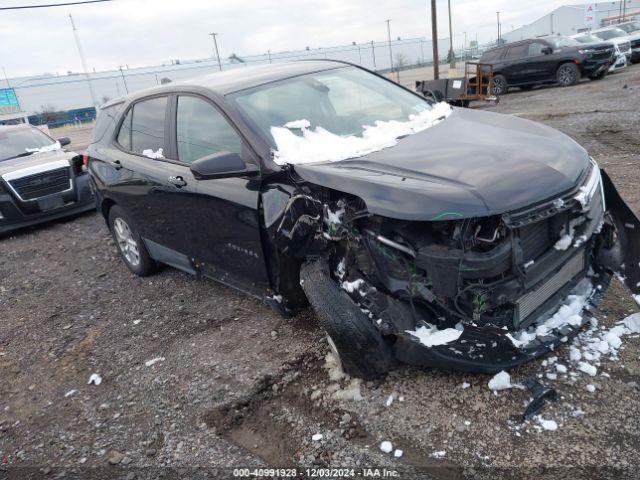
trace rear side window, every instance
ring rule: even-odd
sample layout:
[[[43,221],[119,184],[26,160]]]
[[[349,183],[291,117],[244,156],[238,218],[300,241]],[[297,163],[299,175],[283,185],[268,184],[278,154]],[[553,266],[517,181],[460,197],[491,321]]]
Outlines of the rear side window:
[[[191,96],[178,96],[178,103],[176,125],[178,156],[180,161],[189,164],[200,158],[223,151],[241,154],[242,140],[223,115],[210,103],[202,99]]]
[[[133,108],[133,114],[131,126],[131,150],[136,153],[142,154],[146,150],[151,150],[155,152],[165,148],[165,118],[167,102],[167,97],[159,97],[136,103]]]
[[[129,109],[129,110],[121,126],[118,134],[117,141],[121,146],[127,150],[131,150],[131,125],[132,113],[133,109]]]
[[[534,42],[529,45],[528,51],[528,55],[531,56],[535,56],[542,55],[542,52],[545,47],[546,46],[542,43],[538,42]]]
[[[484,53],[481,58],[481,62],[484,63],[492,63],[498,61],[502,54],[504,50],[505,49],[495,49],[497,50],[492,50]]]
[[[101,108],[98,112],[96,123],[93,129],[91,144],[101,141],[107,131],[112,131],[116,124],[119,115],[123,106],[123,102],[105,108]]]
[[[515,46],[509,48],[506,58],[510,60],[522,58],[528,56],[529,52],[529,47],[528,43],[523,45],[519,45]]]

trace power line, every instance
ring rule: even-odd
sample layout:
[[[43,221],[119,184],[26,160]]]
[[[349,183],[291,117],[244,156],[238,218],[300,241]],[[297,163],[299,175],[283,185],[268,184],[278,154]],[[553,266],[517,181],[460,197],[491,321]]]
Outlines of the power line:
[[[67,6],[85,4],[98,3],[109,2],[113,0],[85,0],[83,1],[78,1],[65,3],[47,4],[34,5],[22,6],[0,7],[0,10],[15,10],[22,9],[43,8],[63,6]]]

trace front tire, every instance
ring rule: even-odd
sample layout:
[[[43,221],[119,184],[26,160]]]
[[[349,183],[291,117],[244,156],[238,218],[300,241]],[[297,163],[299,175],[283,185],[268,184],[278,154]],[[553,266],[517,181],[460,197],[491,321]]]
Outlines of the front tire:
[[[557,81],[559,85],[565,87],[577,84],[579,82],[581,74],[579,69],[577,65],[573,63],[566,63],[561,65],[558,69],[557,74]]]
[[[491,83],[491,89],[493,95],[500,96],[506,94],[508,90],[508,84],[505,76],[500,74],[493,76]]]
[[[384,339],[371,320],[336,283],[330,276],[328,264],[324,261],[318,260],[305,263],[300,270],[301,285],[308,299],[330,339],[330,346],[338,362],[342,364],[343,370],[349,375],[368,380],[379,378],[385,375],[395,364],[391,347]]]
[[[109,227],[113,238],[119,253],[126,266],[137,276],[144,277],[152,274],[156,272],[158,268],[157,264],[150,256],[138,232],[133,223],[126,214],[123,209],[116,205],[109,210]]]

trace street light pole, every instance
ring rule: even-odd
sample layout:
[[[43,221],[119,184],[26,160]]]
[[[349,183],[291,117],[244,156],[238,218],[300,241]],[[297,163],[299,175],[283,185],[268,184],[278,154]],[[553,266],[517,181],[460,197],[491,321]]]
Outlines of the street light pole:
[[[212,36],[214,44],[215,52],[219,68],[220,71],[222,71],[221,63],[217,42],[216,36],[217,38],[218,33],[211,33],[208,35]]]
[[[119,67],[123,81],[123,82],[127,96],[129,93],[128,87],[122,66],[121,64]]]
[[[432,32],[433,61],[434,71],[434,79],[439,79],[439,61],[438,42],[437,23],[437,19],[436,0],[431,0],[431,10]]]
[[[377,70],[376,62],[375,51],[374,41],[372,40],[371,42],[372,56],[374,71]]]
[[[497,26],[498,28],[497,45],[500,45],[500,38],[501,34],[500,29],[500,13],[498,10],[497,15]]]
[[[448,5],[449,25],[450,47],[450,67],[451,69],[455,69],[456,65],[454,49],[453,44],[452,21],[451,6],[451,0],[448,0]]]
[[[95,92],[88,72],[87,66],[84,55],[74,21],[71,14],[69,14],[70,21],[71,23],[74,36],[79,54],[89,89],[92,100],[94,106],[98,105],[96,98]]]
[[[7,86],[7,88],[12,88],[6,72],[5,67],[2,67],[3,72]]]
[[[388,36],[388,44],[390,59],[391,71],[393,72],[394,68],[392,50],[391,42],[390,27],[390,19],[386,19],[388,20],[385,20],[387,24]],[[397,77],[399,83],[399,72],[397,72]]]

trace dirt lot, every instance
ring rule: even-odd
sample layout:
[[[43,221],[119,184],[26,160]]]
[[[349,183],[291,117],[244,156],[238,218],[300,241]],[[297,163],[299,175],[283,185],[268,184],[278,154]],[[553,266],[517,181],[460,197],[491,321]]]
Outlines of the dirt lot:
[[[134,278],[119,259],[102,218],[93,213],[4,236],[0,242],[0,305],[3,325],[0,336],[0,477],[52,477],[193,478],[234,473],[226,467],[278,466],[385,467],[396,470],[401,478],[458,478],[478,476],[597,478],[625,473],[635,479],[640,468],[639,335],[625,336],[619,361],[603,360],[594,378],[573,370],[547,382],[556,388],[560,398],[543,411],[544,418],[556,420],[559,429],[547,432],[535,422],[521,423],[520,416],[529,393],[515,388],[495,394],[487,388],[488,377],[400,367],[383,381],[356,384],[347,379],[331,381],[325,365],[326,343],[311,311],[290,319],[281,318],[265,305],[210,281],[196,279],[169,268],[148,279]],[[609,173],[636,214],[640,211],[640,68],[640,64],[598,82],[586,82],[568,89],[546,88],[504,96],[500,105],[480,108],[526,117],[556,127],[583,144]],[[638,309],[616,280],[597,316],[602,324],[610,325]],[[552,370],[538,361],[511,372],[513,382]],[[404,453],[399,459],[378,449],[381,441],[388,440]],[[555,352],[558,362],[569,365],[568,347]],[[86,383],[94,372],[102,377],[99,386]],[[352,395],[358,386],[362,400],[344,399]],[[316,433],[324,434],[320,441],[311,440]]]

